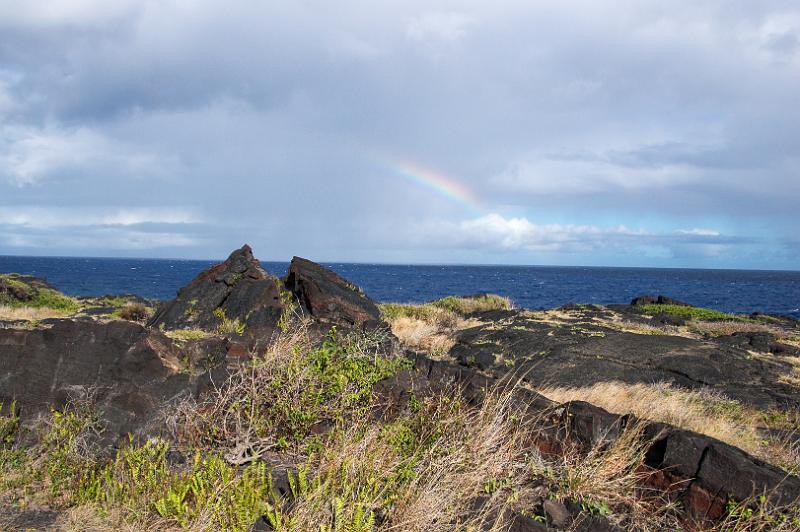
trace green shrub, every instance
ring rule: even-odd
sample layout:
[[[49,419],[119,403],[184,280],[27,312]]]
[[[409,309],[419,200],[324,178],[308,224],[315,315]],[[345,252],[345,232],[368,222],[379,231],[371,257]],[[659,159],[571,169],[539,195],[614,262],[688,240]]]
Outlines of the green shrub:
[[[128,303],[117,309],[113,314],[122,319],[132,321],[142,321],[148,318],[149,313],[147,307],[141,303]]]
[[[749,321],[748,317],[726,313],[712,309],[678,305],[649,304],[638,307],[647,314],[656,314],[663,313],[678,317],[689,319],[704,320],[734,320]]]

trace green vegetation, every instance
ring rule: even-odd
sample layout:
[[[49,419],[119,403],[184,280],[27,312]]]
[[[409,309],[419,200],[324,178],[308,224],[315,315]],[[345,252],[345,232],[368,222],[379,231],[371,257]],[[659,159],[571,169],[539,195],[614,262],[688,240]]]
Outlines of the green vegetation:
[[[190,341],[203,339],[212,336],[212,333],[199,329],[176,329],[172,330],[165,330],[163,331],[166,336],[179,341]]]
[[[79,303],[74,299],[64,295],[53,289],[26,283],[17,274],[0,274],[0,285],[5,285],[10,290],[0,291],[0,305],[16,308],[46,308],[66,314],[73,314],[80,309]],[[12,296],[11,290],[18,296]]]
[[[228,318],[222,308],[218,308],[214,310],[213,315],[220,320],[220,324],[217,326],[216,333],[221,335],[230,334],[234,334],[241,335],[245,332],[246,326],[245,324],[240,322],[238,318],[232,320]]]
[[[4,413],[4,406],[3,402],[0,402],[0,447],[13,443],[19,424],[19,418],[16,406],[16,402],[12,401]]]
[[[379,333],[352,335],[342,335],[333,327],[318,348],[308,348],[303,341],[295,340],[291,348],[272,349],[261,358],[254,359],[248,372],[242,374],[200,412],[192,415],[187,421],[188,430],[186,434],[192,444],[203,446],[236,445],[239,441],[229,441],[232,435],[241,439],[243,427],[250,441],[268,441],[282,449],[301,449],[316,444],[313,437],[315,428],[346,425],[364,414],[369,405],[375,383],[390,376],[409,364],[404,358],[387,358],[378,354],[380,345],[384,339]]]
[[[492,294],[482,294],[474,296],[464,297],[449,296],[439,300],[431,302],[430,305],[452,311],[461,316],[474,312],[494,310],[508,310],[513,307],[509,298],[504,297]]]
[[[282,280],[276,278],[275,281],[276,286],[279,293],[279,298],[284,307],[277,324],[282,331],[287,331],[298,306],[299,306],[294,294],[289,290],[287,290]]]
[[[149,310],[143,303],[127,303],[117,309],[112,315],[119,318],[132,321],[143,321],[147,319],[149,315]]]
[[[401,530],[424,531],[504,529],[513,511],[544,523],[540,497],[573,501],[587,514],[600,515],[631,530],[676,528],[665,502],[642,494],[641,482],[648,473],[641,465],[647,446],[638,427],[631,427],[609,446],[602,442],[587,452],[568,449],[559,458],[542,456],[530,444],[538,422],[524,417],[525,409],[510,391],[488,391],[479,404],[467,402],[454,388],[393,401],[376,393],[376,384],[410,365],[408,360],[386,354],[381,333],[343,334],[333,327],[322,341],[316,341],[296,323],[261,355],[239,369],[199,404],[189,400],[179,406],[174,439],[129,440],[108,456],[96,444],[103,431],[91,409],[78,405],[52,414],[32,448],[23,447],[16,436],[19,426],[13,405],[0,420],[0,496],[17,506],[46,505],[62,510],[83,508],[101,529],[133,529],[248,530],[261,515],[276,532]],[[797,529],[797,515],[772,512],[755,504],[729,504],[727,525],[729,530]],[[288,475],[289,494],[280,495],[274,484],[281,475]],[[737,404],[720,402],[719,407],[729,412]],[[269,466],[282,458],[280,469]],[[72,529],[93,528],[78,523]]]
[[[712,309],[698,307],[675,305],[650,304],[638,307],[647,314],[658,314],[663,313],[682,318],[698,320],[732,320],[749,321],[748,317],[726,313]]]
[[[119,309],[127,304],[132,302],[130,297],[126,296],[105,296],[96,301],[96,304],[100,306],[106,306],[113,307]]]
[[[404,304],[388,303],[379,305],[383,318],[391,323],[395,320],[402,317],[414,319],[433,324],[450,328],[455,326],[459,319],[474,312],[493,310],[506,310],[512,308],[512,304],[508,298],[491,294],[485,294],[469,297],[461,297],[451,296],[438,300],[422,304]]]

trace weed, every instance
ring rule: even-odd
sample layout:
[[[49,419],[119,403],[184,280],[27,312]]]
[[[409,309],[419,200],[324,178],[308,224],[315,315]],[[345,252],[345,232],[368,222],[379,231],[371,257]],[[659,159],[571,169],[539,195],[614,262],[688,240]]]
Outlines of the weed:
[[[240,322],[238,318],[232,319],[228,318],[222,308],[218,308],[213,311],[213,315],[220,320],[220,324],[216,327],[216,333],[221,335],[230,334],[243,335],[247,326]]]

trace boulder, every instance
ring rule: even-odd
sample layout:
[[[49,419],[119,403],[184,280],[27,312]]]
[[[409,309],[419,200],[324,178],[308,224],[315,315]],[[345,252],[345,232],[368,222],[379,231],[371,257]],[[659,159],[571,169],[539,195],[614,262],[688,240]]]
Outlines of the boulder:
[[[656,304],[661,305],[693,306],[689,304],[663,295],[654,296],[647,295],[643,296],[640,296],[633,299],[630,304],[632,306],[640,306]]]
[[[14,400],[24,423],[53,408],[59,409],[74,400],[90,400],[106,426],[106,433],[112,441],[128,433],[146,435],[160,433],[164,426],[161,415],[165,407],[184,396],[199,394],[210,385],[212,374],[218,382],[224,375],[228,344],[227,340],[214,338],[179,344],[159,332],[125,321],[98,322],[61,319],[48,328],[22,329],[0,329],[0,403],[9,404]]]
[[[333,272],[309,260],[294,256],[290,265],[286,285],[295,295],[305,311],[313,317],[326,322],[334,322],[361,327],[380,324],[380,312],[376,305],[357,287]]]
[[[273,330],[278,322],[285,306],[281,298],[284,290],[283,283],[277,278],[264,270],[248,245],[231,253],[227,260],[202,272],[178,292],[176,299],[163,304],[149,322],[148,326],[170,329],[189,329],[220,330],[225,323],[233,324],[231,328],[240,332],[261,332]]]

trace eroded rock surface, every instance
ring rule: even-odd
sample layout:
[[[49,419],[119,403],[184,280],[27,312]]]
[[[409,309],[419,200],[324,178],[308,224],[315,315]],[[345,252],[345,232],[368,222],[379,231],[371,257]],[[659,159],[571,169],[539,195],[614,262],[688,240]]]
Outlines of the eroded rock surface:
[[[284,304],[281,300],[282,281],[264,270],[248,245],[244,245],[241,249],[234,251],[227,260],[204,271],[178,292],[176,299],[166,303],[158,310],[147,325],[169,329],[193,329],[216,330],[226,321],[239,325],[240,331],[258,332],[262,334],[274,329],[284,309]]]
[[[57,319],[50,328],[24,329],[0,329],[0,401],[8,405],[14,400],[23,420],[31,420],[36,414],[49,412],[51,408],[62,408],[67,402],[88,399],[96,406],[112,437],[119,437],[127,433],[144,434],[160,432],[163,421],[161,414],[166,405],[188,394],[197,395],[208,385],[210,373],[223,368],[229,344],[225,339],[211,338],[179,345],[159,332],[125,321],[100,322]]]
[[[306,259],[294,256],[290,265],[286,285],[296,296],[303,308],[314,318],[328,322],[338,322],[358,326],[378,325],[380,318],[380,312],[374,302],[355,286],[332,271]]]
[[[602,382],[619,381],[631,384],[664,382],[688,389],[711,388],[741,402],[761,408],[800,408],[800,388],[789,378],[795,370],[793,347],[781,344],[765,333],[742,333],[714,338],[692,338],[662,334],[648,334],[655,331],[632,332],[608,326],[611,311],[580,308],[560,317],[556,323],[544,315],[522,311],[495,311],[477,315],[481,323],[458,333],[450,355],[460,364],[498,377],[513,371],[535,386],[583,387]],[[766,351],[761,357],[756,351]]]

